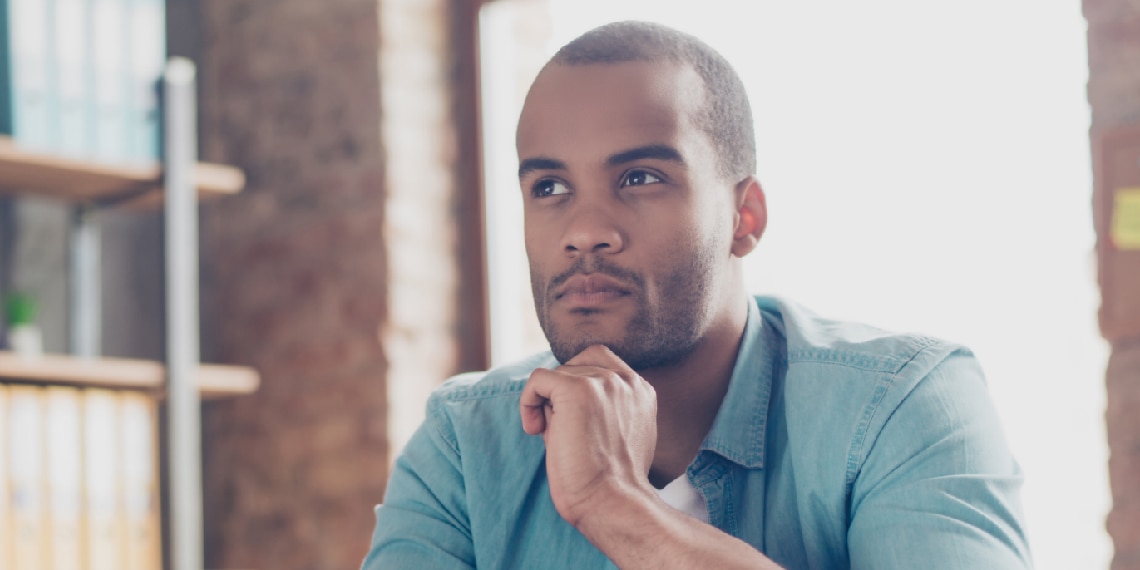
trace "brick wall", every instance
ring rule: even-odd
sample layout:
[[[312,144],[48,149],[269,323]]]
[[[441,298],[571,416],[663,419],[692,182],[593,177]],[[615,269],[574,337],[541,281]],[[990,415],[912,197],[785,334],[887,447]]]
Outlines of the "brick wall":
[[[240,166],[249,180],[243,196],[208,207],[203,215],[209,296],[215,323],[214,351],[222,361],[253,365],[262,373],[262,385],[257,395],[208,405],[203,423],[207,567],[226,568],[337,569],[359,566],[372,522],[371,507],[381,495],[386,474],[387,448],[385,376],[389,365],[378,334],[387,316],[387,261],[384,242],[385,203],[384,156],[380,138],[377,4],[376,0],[223,0],[203,3],[203,112],[201,132],[205,158]]]
[[[1110,452],[1109,469],[1114,507],[1107,518],[1107,528],[1114,542],[1115,552],[1112,570],[1140,570],[1140,412],[1140,344],[1140,338],[1114,341],[1106,375],[1107,395],[1106,425]],[[1140,2],[1133,0],[1084,0],[1083,8],[1088,24],[1089,81],[1088,94],[1092,112],[1092,135],[1116,127],[1140,123]],[[1140,285],[1129,294],[1140,295]]]
[[[420,421],[427,392],[454,372],[484,367],[486,359],[479,160],[477,151],[474,28],[477,3],[459,0],[213,0],[202,3],[202,137],[205,158],[241,166],[249,177],[246,193],[204,211],[204,328],[212,331],[203,350],[222,361],[254,365],[262,374],[262,388],[253,396],[207,405],[204,423],[207,565],[220,568],[333,569],[358,567],[366,551],[374,521],[372,507],[381,500],[391,456]]]

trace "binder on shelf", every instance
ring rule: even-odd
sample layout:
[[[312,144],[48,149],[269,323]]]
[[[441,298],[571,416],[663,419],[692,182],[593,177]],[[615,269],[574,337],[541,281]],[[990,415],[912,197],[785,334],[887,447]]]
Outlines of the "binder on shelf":
[[[3,17],[8,45],[0,46],[4,53],[0,75],[0,133],[8,134],[22,147],[35,151],[52,151],[56,146],[57,99],[54,83],[54,23],[52,17],[53,0],[0,0],[0,13]]]
[[[129,50],[131,73],[131,84],[129,96],[129,114],[131,158],[137,162],[152,162],[161,159],[161,127],[162,119],[159,104],[158,87],[166,59],[165,38],[165,0],[129,0],[130,16],[128,20],[130,41]]]
[[[84,514],[87,567],[91,570],[121,570],[124,566],[123,546],[125,539],[120,505],[121,465],[118,417],[119,413],[119,398],[115,392],[97,389],[83,390],[83,442]]]
[[[54,66],[56,87],[58,94],[57,146],[56,151],[59,155],[76,158],[88,158],[90,154],[88,103],[91,98],[90,87],[91,73],[90,54],[88,33],[90,29],[88,14],[88,0],[54,0],[54,25],[56,65]]]
[[[46,389],[45,432],[46,436],[47,514],[48,528],[46,534],[50,549],[50,563],[47,567],[61,570],[82,568],[82,548],[81,521],[82,499],[82,436],[80,419],[81,392],[75,388],[54,386]]]
[[[22,386],[12,386],[9,391],[8,457],[12,539],[11,563],[14,569],[46,568],[48,549],[45,518],[44,436],[44,402],[41,388]]]
[[[130,128],[128,121],[128,95],[131,82],[127,33],[128,0],[91,0],[90,16],[91,26],[93,78],[92,93],[93,109],[90,113],[91,120],[90,133],[95,159],[110,162],[123,162],[130,158],[129,144]]]
[[[126,537],[124,570],[151,570],[161,565],[161,539],[158,491],[157,452],[157,417],[154,400],[145,394],[134,392],[124,392],[121,396],[120,426],[121,430],[122,469]]]

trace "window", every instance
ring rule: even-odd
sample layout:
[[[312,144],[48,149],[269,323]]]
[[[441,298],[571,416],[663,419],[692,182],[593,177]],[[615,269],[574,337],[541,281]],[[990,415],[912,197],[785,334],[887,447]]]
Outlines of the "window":
[[[651,19],[694,33],[716,47],[739,69],[753,100],[759,150],[759,175],[769,197],[769,231],[746,263],[749,286],[758,293],[786,295],[828,316],[860,320],[895,330],[916,330],[961,342],[973,348],[983,363],[1008,436],[1027,475],[1024,497],[1032,545],[1039,568],[1107,567],[1112,552],[1103,522],[1110,505],[1103,424],[1105,347],[1096,330],[1097,293],[1092,251],[1095,238],[1091,221],[1084,23],[1078,3],[1033,4],[1033,19],[1025,19],[1025,2],[910,3],[890,0],[824,3],[632,0],[503,0],[487,4],[482,11],[484,116],[493,362],[498,365],[542,347],[531,307],[521,235],[521,205],[515,175],[514,130],[523,94],[535,72],[556,48],[594,25],[621,19]]]

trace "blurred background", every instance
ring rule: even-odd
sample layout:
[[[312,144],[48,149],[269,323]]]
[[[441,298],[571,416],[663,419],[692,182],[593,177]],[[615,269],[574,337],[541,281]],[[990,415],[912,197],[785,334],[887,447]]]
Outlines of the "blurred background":
[[[246,173],[242,193],[201,205],[201,336],[203,361],[251,366],[262,376],[256,393],[203,404],[203,457],[206,564],[210,568],[356,569],[365,554],[391,460],[420,422],[428,392],[451,374],[500,364],[544,348],[529,295],[513,137],[522,97],[538,69],[559,46],[597,24],[624,19],[654,20],[693,33],[721,51],[739,71],[753,99],[760,175],[769,199],[769,229],[746,265],[752,291],[790,297],[825,315],[943,337],[972,347],[984,365],[1009,440],[1026,474],[1023,500],[1038,569],[1140,568],[1140,358],[1136,341],[1105,342],[1099,332],[1093,148],[1099,134],[1140,122],[1140,6],[1129,0],[972,0],[937,4],[882,0],[855,3],[706,0],[166,0],[166,51],[197,63],[201,159],[232,165]],[[109,212],[100,216],[104,354],[157,359],[163,356],[162,222],[158,213]],[[6,272],[37,294],[46,352],[66,352],[68,210],[49,200],[0,198],[0,218],[20,221]],[[1140,297],[1140,283],[1121,294]]]

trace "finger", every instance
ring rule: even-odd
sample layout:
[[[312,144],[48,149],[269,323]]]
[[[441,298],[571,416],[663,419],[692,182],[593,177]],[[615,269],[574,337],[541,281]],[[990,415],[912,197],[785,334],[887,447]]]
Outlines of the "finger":
[[[604,345],[599,344],[590,346],[566,362],[564,366],[593,366],[614,371],[620,376],[628,381],[638,376],[636,372],[610,349]]]
[[[547,423],[547,408],[550,404],[551,377],[556,373],[550,370],[540,368],[533,371],[520,395],[520,415],[524,431],[533,436],[545,431]]]

